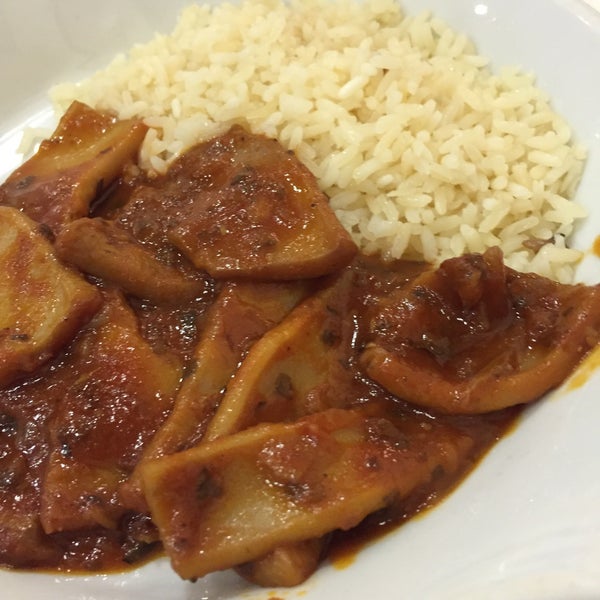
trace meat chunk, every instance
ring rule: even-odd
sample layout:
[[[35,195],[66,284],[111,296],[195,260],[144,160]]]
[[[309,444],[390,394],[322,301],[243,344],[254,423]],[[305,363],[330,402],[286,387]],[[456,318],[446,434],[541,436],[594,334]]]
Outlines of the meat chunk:
[[[430,270],[387,299],[372,323],[373,339],[361,355],[361,362],[368,375],[399,397],[418,405],[447,413],[465,414],[486,412],[533,401],[563,381],[577,365],[584,354],[597,344],[600,337],[600,286],[563,285],[533,274],[518,273],[504,266],[500,249],[494,248],[481,255],[468,255],[447,260],[436,270]]]
[[[353,322],[348,318],[348,307],[353,281],[352,271],[348,269],[343,271],[329,285],[300,304],[278,325],[266,333],[251,349],[228,386],[225,395],[207,429],[205,439],[210,440],[239,431],[261,422],[290,421],[305,415],[334,407],[343,407],[349,399],[340,391],[353,376],[348,367],[352,349]]]
[[[259,283],[252,282],[233,282],[225,285],[210,309],[206,319],[207,323],[193,357],[193,364],[177,395],[173,409],[168,418],[158,430],[143,453],[140,464],[164,455],[175,453],[195,445],[202,439],[208,425],[219,405],[226,389],[241,362],[253,344],[275,325],[283,319],[308,292],[310,286],[305,282]],[[121,490],[121,496],[128,506],[143,511],[147,508],[140,490],[139,464]]]
[[[64,261],[72,264],[85,272],[115,284],[125,292],[155,303],[173,305],[185,302],[201,295],[207,286],[205,280],[199,276],[187,276],[177,269],[159,260],[152,251],[141,244],[126,231],[118,227],[111,221],[99,218],[83,218],[74,221],[63,228],[56,238],[55,246],[58,256]]]
[[[0,260],[3,270],[3,276],[0,282],[0,385],[9,384],[21,375],[32,372],[71,340],[77,332],[98,310],[102,302],[100,293],[78,274],[61,264],[55,256],[51,243],[42,235],[33,221],[14,208],[0,207]]]
[[[165,228],[168,239],[198,268],[217,278],[244,278],[286,280],[316,277],[333,272],[348,263],[358,250],[331,210],[326,197],[320,190],[313,175],[275,140],[249,133],[237,125],[225,134],[190,149],[172,165],[165,177],[154,184],[137,189],[120,218],[134,229],[155,237]],[[162,205],[163,218],[155,208],[154,223],[148,213],[148,207]]]
[[[333,531],[350,529],[376,510],[391,507],[384,517],[408,516],[450,488],[510,425],[518,411],[495,409],[532,400],[563,379],[600,336],[600,287],[564,286],[505,268],[498,249],[445,262],[438,270],[355,255],[356,248],[334,217],[313,176],[276,142],[238,127],[185,153],[163,177],[128,168],[146,129],[139,121],[120,122],[75,102],[50,140],[0,190],[0,255],[6,270],[0,298],[0,563],[62,569],[114,569],[160,538],[178,574],[189,579],[232,566],[250,580],[266,586],[299,584],[317,567]],[[89,206],[116,176],[119,188],[101,208]],[[67,263],[90,275],[93,287]]]
[[[142,471],[143,483],[153,519],[157,526],[174,570],[183,578],[194,578],[256,559],[277,548],[321,536],[333,530],[351,528],[369,514],[387,505],[429,482],[438,470],[455,471],[472,445],[469,439],[451,428],[442,427],[436,432],[425,432],[419,418],[405,419],[397,424],[375,417],[366,417],[355,411],[331,409],[288,424],[264,424],[146,464]]]
[[[14,171],[0,188],[0,204],[16,207],[25,212],[32,219],[48,226],[56,233],[66,224],[73,220],[87,215],[91,202],[121,174],[126,163],[135,158],[148,128],[139,120],[116,120],[112,115],[98,112],[82,103],[75,101],[64,114],[52,136],[42,142],[36,154]]]
[[[46,533],[97,527],[115,528],[124,510],[118,499],[118,487],[131,473],[148,441],[169,413],[183,372],[180,362],[170,355],[157,355],[139,334],[135,315],[117,293],[109,293],[104,307],[82,334],[64,365],[47,378],[47,385],[61,390],[50,432],[51,451],[42,485],[40,520]]]

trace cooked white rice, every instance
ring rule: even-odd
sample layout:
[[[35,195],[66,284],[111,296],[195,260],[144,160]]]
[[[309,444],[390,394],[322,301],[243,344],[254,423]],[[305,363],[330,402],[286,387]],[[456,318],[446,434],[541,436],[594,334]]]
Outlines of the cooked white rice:
[[[492,74],[470,41],[427,12],[405,18],[396,0],[299,0],[288,3],[277,0],[247,0],[238,5],[192,5],[183,11],[174,31],[138,46],[84,82],[58,85],[50,94],[59,113],[75,98],[101,109],[113,109],[123,118],[142,116],[151,128],[140,153],[143,167],[161,172],[184,148],[223,131],[232,121],[243,121],[254,131],[276,137],[312,170],[340,220],[365,252],[436,262],[466,252],[479,252],[492,245],[500,245],[510,266],[570,282],[581,253],[565,247],[565,238],[585,211],[572,200],[584,163],[585,150],[572,143],[570,126],[551,109],[547,95],[536,87],[532,75],[508,68]],[[537,251],[523,245],[530,240],[554,240]]]

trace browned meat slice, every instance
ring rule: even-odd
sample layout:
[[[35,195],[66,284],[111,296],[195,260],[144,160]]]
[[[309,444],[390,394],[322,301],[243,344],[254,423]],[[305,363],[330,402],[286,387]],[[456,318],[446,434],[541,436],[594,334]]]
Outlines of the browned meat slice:
[[[361,361],[368,375],[399,397],[418,405],[448,413],[481,413],[532,401],[559,384],[571,373],[585,353],[597,344],[600,337],[600,286],[562,285],[536,275],[518,273],[504,266],[500,249],[494,248],[481,255],[468,255],[446,261],[436,270],[431,270],[388,298],[373,321],[373,341],[362,354]]]
[[[247,426],[263,419],[293,419],[311,412],[332,407],[347,407],[360,404],[373,395],[373,389],[358,375],[354,359],[357,346],[362,343],[361,325],[377,297],[387,294],[390,289],[403,285],[423,269],[422,265],[401,263],[381,265],[376,259],[359,256],[345,273],[329,282],[329,288],[307,300],[261,342],[241,368],[249,375],[246,382],[235,379],[231,382],[227,399],[218,413],[207,437],[232,433],[235,427]],[[300,585],[316,568],[327,547],[329,537],[324,537],[283,545],[260,558],[235,567],[239,574],[257,585],[284,587]],[[269,386],[270,369],[279,374],[276,386]],[[256,364],[264,364],[264,372],[256,373]]]
[[[291,421],[308,414],[334,407],[344,407],[351,398],[342,392],[355,375],[348,366],[352,350],[353,321],[349,318],[349,306],[354,274],[347,268],[329,285],[300,304],[280,323],[254,344],[231,381],[219,406],[206,431],[205,440],[212,440],[224,435],[229,435],[261,422]]]
[[[209,440],[228,435],[265,421],[292,421],[299,417],[333,407],[342,407],[351,403],[357,393],[351,384],[355,373],[350,367],[354,329],[349,309],[354,280],[353,271],[348,269],[335,278],[322,290],[306,300],[292,311],[281,323],[266,333],[252,348],[228,386],[222,401],[208,426],[204,440]],[[297,585],[306,579],[317,566],[325,544],[321,538],[288,544],[244,565],[239,573],[257,584],[272,586],[284,586]]]
[[[201,295],[206,287],[206,281],[198,275],[194,277],[185,275],[175,267],[166,264],[158,259],[151,250],[140,243],[127,232],[116,226],[114,222],[99,218],[83,218],[74,221],[63,228],[56,238],[55,244],[56,252],[61,259],[76,266],[83,271],[115,284],[125,292],[158,304],[174,305],[190,300]]]
[[[50,433],[52,449],[42,486],[40,519],[46,533],[103,526],[108,528],[115,527],[124,510],[118,501],[118,487],[132,471],[148,441],[169,413],[182,373],[181,363],[170,355],[157,355],[139,333],[135,316],[119,295],[110,293],[104,308],[90,324],[75,346],[66,366],[49,377],[47,384],[62,389]]]
[[[102,302],[100,293],[79,275],[60,263],[56,258],[51,244],[37,229],[37,225],[15,208],[0,207],[0,263],[3,271],[0,283],[0,385],[6,385],[21,375],[31,372],[47,360],[72,339],[76,332],[95,314]]]
[[[135,158],[147,130],[146,126],[139,120],[128,120],[118,121],[108,114],[98,112],[79,102],[74,102],[63,116],[52,136],[42,142],[36,154],[13,172],[0,188],[0,203],[21,209],[34,220],[45,224],[57,233],[63,226],[73,220],[87,215],[91,202],[121,174],[125,164]]]
[[[314,177],[295,157],[274,140],[247,132],[241,126],[234,126],[228,133],[190,149],[172,166],[165,177],[154,184],[138,188],[120,218],[135,231],[143,230],[144,235],[156,235],[166,228],[168,239],[197,267],[218,278],[243,278],[286,280],[317,277],[334,271],[348,263],[357,251],[356,247],[331,210],[326,197],[320,190]],[[149,213],[158,214],[154,207],[159,203],[162,207],[163,217],[152,225]]]
[[[471,447],[471,440],[449,427],[423,428],[423,416],[400,420],[396,425],[379,417],[367,417],[353,411],[330,409],[291,423],[264,424],[146,464],[142,469],[143,483],[151,513],[174,569],[182,578],[194,578],[257,559],[276,548],[321,536],[333,530],[351,528],[369,514],[409,494],[432,479],[437,471],[456,472]]]
[[[177,396],[172,412],[145,449],[140,464],[163,455],[181,451],[198,443],[220,402],[224,391],[250,347],[267,331],[281,320],[308,292],[309,285],[305,282],[273,283],[233,282],[223,288],[206,316],[207,325],[192,359],[193,368],[187,375]],[[127,505],[142,511],[146,509],[139,485],[139,464],[132,476],[122,488],[121,494]]]

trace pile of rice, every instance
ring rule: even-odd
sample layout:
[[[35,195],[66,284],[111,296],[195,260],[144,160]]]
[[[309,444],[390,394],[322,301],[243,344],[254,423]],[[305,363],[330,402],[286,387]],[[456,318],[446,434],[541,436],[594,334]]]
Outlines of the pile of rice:
[[[141,116],[151,128],[142,148],[142,166],[161,173],[177,154],[191,145],[222,132],[232,121],[243,122],[253,131],[277,138],[313,171],[341,222],[365,252],[434,262],[466,252],[480,252],[494,244],[502,247],[508,265],[520,270],[536,272],[569,283],[581,253],[565,246],[565,238],[585,211],[571,200],[582,172],[586,152],[573,143],[569,126],[550,106],[548,97],[536,86],[532,76],[512,68],[493,74],[470,41],[428,13],[405,17],[396,0],[297,0],[248,0],[236,5],[192,5],[183,11],[174,31],[138,46],[84,82],[60,84],[50,92],[57,111],[62,113],[74,98],[100,109],[113,109],[122,118]]]

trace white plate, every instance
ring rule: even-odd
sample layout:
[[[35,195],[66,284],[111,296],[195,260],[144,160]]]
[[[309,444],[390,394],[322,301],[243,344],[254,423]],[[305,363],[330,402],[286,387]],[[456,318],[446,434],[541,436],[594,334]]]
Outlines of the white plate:
[[[441,600],[492,599],[599,599],[600,591],[600,376],[592,374],[585,385],[572,390],[568,384],[528,411],[517,430],[498,444],[468,479],[438,507],[360,552],[352,564],[342,570],[326,564],[305,584],[293,590],[256,590],[228,572],[212,575],[192,584],[180,581],[162,560],[123,576],[57,577],[50,575],[0,572],[0,596],[13,600],[40,598],[51,600],[186,600],[265,599],[271,597],[306,600],[384,598]],[[588,253],[579,272],[581,280],[600,282],[600,263],[590,250],[600,228],[600,14],[581,2],[562,0],[404,0],[403,5],[410,13],[427,7],[475,40],[481,53],[491,57],[495,65],[518,64],[537,73],[539,85],[553,96],[555,108],[567,117],[579,138],[589,149],[589,161],[577,198],[592,214],[574,236],[574,245]],[[49,113],[45,93],[52,83],[80,78],[135,42],[147,40],[155,30],[170,30],[183,0],[103,0],[99,2],[68,0],[1,0],[0,17],[0,178],[11,170],[20,158],[14,154],[21,126],[45,121]]]

